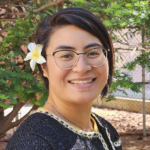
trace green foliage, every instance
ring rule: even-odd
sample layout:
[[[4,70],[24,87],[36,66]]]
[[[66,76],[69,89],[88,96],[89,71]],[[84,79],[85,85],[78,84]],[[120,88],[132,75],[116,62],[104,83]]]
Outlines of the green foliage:
[[[129,2],[125,2],[125,1],[120,0],[116,2],[118,3],[111,3],[111,5],[105,9],[104,10],[105,13],[107,13],[107,22],[104,22],[105,25],[109,27],[110,27],[110,24],[107,24],[108,21],[112,22],[111,26],[116,29],[116,27],[121,30],[121,29],[126,28],[130,28],[132,26],[137,25],[137,28],[140,28],[145,25],[144,24],[146,20],[150,20],[149,16],[150,12],[149,5],[148,6],[149,1],[148,0],[142,1],[133,0]]]
[[[128,69],[130,71],[134,70],[137,64],[138,65],[142,66],[142,68],[144,68],[148,70],[150,73],[150,60],[149,55],[150,57],[150,52],[147,52],[147,53],[139,55],[140,56],[137,56],[135,60],[131,62],[129,62],[125,64],[124,64],[122,68],[124,69]]]
[[[120,72],[120,70],[115,70],[114,75],[114,80],[110,88],[109,87],[109,92],[111,93],[116,91],[120,91],[124,94],[127,95],[127,93],[123,90],[128,89],[130,89],[134,92],[138,93],[141,92],[140,89],[142,86],[141,84],[133,83],[132,81],[132,77],[129,77],[131,76],[123,72]]]
[[[29,99],[31,104],[35,104],[35,103],[40,106],[42,106],[39,104],[44,104],[45,100],[47,100],[48,99],[43,100],[43,103],[36,103],[37,101],[36,95],[34,95],[40,91],[42,91],[41,94],[43,94],[46,99],[47,93],[47,92],[45,89],[43,84],[38,82],[35,77],[31,74],[31,70],[27,73],[28,72],[23,72],[19,70],[11,71],[13,70],[2,68],[0,68],[0,89],[0,106],[5,108],[12,107],[17,104],[17,98],[20,98],[20,101],[25,103]],[[4,105],[5,100],[6,101],[9,100],[11,104]]]
[[[33,73],[29,65],[29,62],[24,62],[23,60],[25,57],[26,53],[22,48],[22,46],[26,46],[29,42],[33,42],[34,31],[39,21],[46,17],[48,14],[42,12],[37,14],[32,11],[32,7],[30,8],[25,8],[26,10],[25,11],[29,10],[29,14],[24,18],[19,18],[13,23],[3,22],[1,23],[9,28],[6,28],[7,32],[7,36],[3,37],[3,39],[0,43],[0,97],[0,107],[2,107],[5,109],[17,105],[18,101],[19,100],[24,103],[28,102],[29,100],[31,104],[35,104],[40,106],[44,105],[44,104],[47,99],[48,94],[44,86],[45,85],[38,80],[37,81],[38,72],[35,70]],[[41,95],[39,102],[38,103],[37,94],[40,90],[41,92],[42,97]],[[48,9],[50,12],[54,12],[54,10],[50,8]],[[6,104],[6,103],[9,99],[10,104]],[[17,61],[17,58],[19,58],[19,61]],[[31,6],[33,5],[31,2]]]
[[[115,96],[111,93],[110,92],[106,98],[106,102],[113,101],[111,100],[116,100]]]

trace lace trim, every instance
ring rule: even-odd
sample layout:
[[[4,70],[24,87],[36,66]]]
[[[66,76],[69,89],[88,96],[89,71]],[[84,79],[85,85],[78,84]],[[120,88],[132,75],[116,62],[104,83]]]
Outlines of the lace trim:
[[[114,142],[115,147],[117,147],[121,146],[121,140],[119,139],[118,141]]]
[[[110,133],[108,132],[108,129],[103,126],[100,122],[99,119],[96,116],[95,114],[92,114],[95,117],[99,124],[106,129],[106,134],[107,134],[107,136],[108,136],[110,143],[111,143],[113,150],[115,150],[115,147],[118,147],[121,146],[121,140],[119,138],[118,141],[115,142],[114,143],[111,141],[111,138],[110,138]],[[114,146],[116,146],[114,147]]]
[[[107,127],[106,130],[106,132],[110,142],[112,146],[112,149],[115,150],[114,143],[111,141],[110,134],[108,131]]]
[[[80,130],[77,129],[72,126],[71,126],[66,122],[60,118],[55,115],[50,113],[51,112],[47,112],[43,110],[37,110],[33,112],[30,114],[39,113],[46,114],[47,115],[58,121],[60,123],[66,128],[67,128],[73,132],[81,136],[85,137],[90,138],[90,139],[94,137],[98,137],[103,145],[103,147],[106,149],[104,150],[109,150],[106,144],[104,139],[103,138],[102,134],[98,132],[87,132]],[[101,123],[100,124],[101,126]]]

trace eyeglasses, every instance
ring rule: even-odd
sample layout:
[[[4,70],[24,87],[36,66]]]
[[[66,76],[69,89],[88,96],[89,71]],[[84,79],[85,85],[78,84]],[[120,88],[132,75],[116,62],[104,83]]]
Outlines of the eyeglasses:
[[[77,63],[79,59],[79,55],[84,55],[86,61],[88,65],[92,66],[93,67],[98,67],[102,66],[105,62],[107,57],[107,51],[111,51],[108,49],[101,47],[103,46],[98,46],[100,47],[93,48],[84,53],[78,53],[74,51],[70,50],[61,50],[48,54],[47,53],[47,57],[49,55],[53,55],[53,56],[55,60],[56,65],[60,68],[66,70],[73,68]]]

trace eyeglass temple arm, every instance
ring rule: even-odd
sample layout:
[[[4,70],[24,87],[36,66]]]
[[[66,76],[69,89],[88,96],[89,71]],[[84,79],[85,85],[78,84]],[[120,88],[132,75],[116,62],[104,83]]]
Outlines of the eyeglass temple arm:
[[[47,54],[46,56],[55,54],[53,53],[49,53],[51,54]]]

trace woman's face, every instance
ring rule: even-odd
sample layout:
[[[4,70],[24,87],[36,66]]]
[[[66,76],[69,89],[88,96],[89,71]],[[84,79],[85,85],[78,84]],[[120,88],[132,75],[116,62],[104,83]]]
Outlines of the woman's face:
[[[75,67],[73,68],[68,70],[64,70],[58,67],[55,62],[54,58],[52,55],[48,55],[50,56],[47,56],[47,60],[46,65],[42,65],[43,71],[43,75],[48,78],[49,82],[49,93],[54,100],[54,98],[63,102],[78,104],[92,103],[92,102],[101,92],[105,85],[107,81],[108,73],[108,62],[106,58],[105,62],[103,66],[98,67],[92,67],[88,65],[84,57],[84,55],[79,55],[79,59]],[[90,49],[96,47],[91,45],[97,44],[102,45],[98,38],[94,36],[88,32],[73,25],[67,25],[69,26],[64,26],[57,29],[54,32],[51,36],[50,39],[48,46],[46,49],[46,54],[49,54],[59,50],[64,50],[66,49],[61,47],[70,47],[69,49],[74,51],[78,53],[84,53]],[[89,81],[94,79],[96,79],[95,80],[89,83]]]

